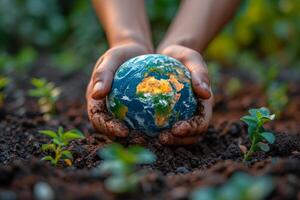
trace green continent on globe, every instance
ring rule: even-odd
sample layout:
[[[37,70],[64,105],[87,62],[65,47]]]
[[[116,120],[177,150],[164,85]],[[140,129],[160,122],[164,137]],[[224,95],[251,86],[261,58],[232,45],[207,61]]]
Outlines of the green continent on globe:
[[[197,103],[194,94],[192,90],[190,73],[184,65],[178,61],[168,56],[156,54],[150,54],[135,57],[127,61],[120,66],[115,74],[111,91],[106,100],[108,110],[117,118],[126,122],[129,127],[136,129],[150,136],[155,136],[162,130],[171,128],[174,123],[180,120],[184,120],[192,117],[197,107]]]

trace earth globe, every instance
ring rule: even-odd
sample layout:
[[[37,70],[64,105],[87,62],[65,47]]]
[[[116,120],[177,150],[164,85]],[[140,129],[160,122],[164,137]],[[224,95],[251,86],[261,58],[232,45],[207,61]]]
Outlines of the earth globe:
[[[171,128],[174,123],[180,120],[184,120],[192,117],[196,109],[197,105],[196,99],[191,86],[191,77],[189,72],[183,64],[177,60],[168,56],[157,54],[147,54],[132,58],[121,65],[116,72],[114,78],[111,91],[106,100],[108,111],[115,117],[126,122],[129,127],[140,131],[150,136],[155,136],[161,131],[165,129]]]

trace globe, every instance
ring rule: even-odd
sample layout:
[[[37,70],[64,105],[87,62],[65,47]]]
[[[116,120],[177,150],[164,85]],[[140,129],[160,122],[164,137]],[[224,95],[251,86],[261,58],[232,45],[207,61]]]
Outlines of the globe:
[[[191,85],[191,77],[189,72],[182,63],[175,59],[164,55],[156,54],[147,54],[132,58],[121,65],[116,72],[114,78],[111,91],[106,100],[108,111],[115,117],[126,122],[132,128],[140,131],[150,136],[155,136],[161,131],[172,127],[175,122],[192,117],[196,109],[197,103]]]

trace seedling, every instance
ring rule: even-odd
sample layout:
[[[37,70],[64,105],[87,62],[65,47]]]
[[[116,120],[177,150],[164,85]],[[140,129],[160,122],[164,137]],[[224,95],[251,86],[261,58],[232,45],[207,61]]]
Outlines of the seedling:
[[[66,150],[67,146],[68,146],[70,141],[78,139],[83,139],[84,135],[79,131],[75,129],[70,130],[66,132],[64,132],[63,127],[59,127],[57,132],[50,130],[42,130],[38,133],[48,136],[53,140],[50,144],[43,144],[41,149],[45,152],[52,152],[52,155],[49,155],[42,158],[42,160],[46,161],[50,161],[52,165],[56,166],[60,160],[63,160],[68,166],[72,165],[73,158],[72,153],[68,150]]]
[[[286,84],[272,83],[270,86],[267,90],[267,101],[268,105],[272,111],[276,114],[277,117],[280,117],[285,109],[289,101],[287,91],[288,88]]]
[[[263,108],[255,109],[251,109],[248,111],[250,115],[246,115],[240,119],[248,125],[248,134],[251,141],[251,145],[249,150],[244,152],[244,157],[243,161],[246,161],[250,159],[253,153],[260,149],[263,151],[268,152],[270,148],[268,144],[273,144],[275,141],[275,137],[273,133],[265,131],[263,125],[272,120],[274,120],[275,116],[275,114],[271,114],[268,108],[262,107]]]
[[[31,81],[32,85],[36,88],[29,90],[28,94],[30,95],[30,96],[38,98],[38,102],[41,112],[46,114],[50,114],[50,115],[55,113],[55,104],[59,96],[60,92],[59,88],[55,87],[53,83],[52,82],[48,82],[47,80],[42,78],[38,79],[39,78],[32,78]]]
[[[6,95],[5,90],[10,82],[10,79],[6,77],[0,77],[0,107],[2,107],[3,106]]]
[[[193,200],[203,200],[201,199],[210,200],[262,200],[266,198],[271,193],[274,188],[274,184],[272,178],[268,176],[254,177],[250,176],[250,175],[243,172],[237,172],[223,185],[219,187],[206,187],[199,189],[192,193],[191,198]]]
[[[99,169],[100,174],[110,174],[111,176],[105,180],[105,184],[106,188],[113,192],[118,193],[127,193],[135,191],[137,187],[139,181],[142,176],[142,173],[136,171],[137,165],[144,164],[150,164],[156,161],[156,156],[151,152],[149,150],[139,146],[132,146],[126,149],[119,144],[112,144],[98,152],[98,155],[104,160],[98,169]]]

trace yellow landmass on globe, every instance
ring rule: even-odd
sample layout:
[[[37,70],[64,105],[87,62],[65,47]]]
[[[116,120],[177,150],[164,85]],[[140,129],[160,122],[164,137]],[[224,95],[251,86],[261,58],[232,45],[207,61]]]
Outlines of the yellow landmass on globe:
[[[164,79],[159,80],[152,76],[150,77],[148,77],[142,80],[142,82],[138,84],[136,92],[139,93],[149,93],[154,95],[157,94],[166,94],[172,92],[172,87],[169,82],[168,80],[164,80]]]

